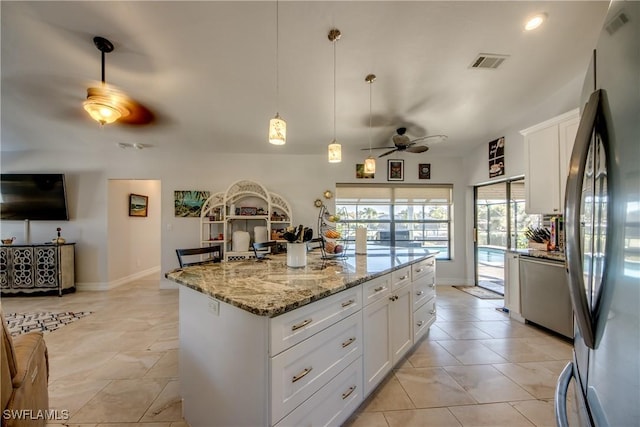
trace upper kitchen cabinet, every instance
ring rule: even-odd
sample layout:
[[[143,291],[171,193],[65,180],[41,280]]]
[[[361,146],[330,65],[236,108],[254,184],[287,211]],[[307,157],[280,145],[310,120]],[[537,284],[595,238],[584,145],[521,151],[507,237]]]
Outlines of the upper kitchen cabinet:
[[[530,214],[562,214],[563,210],[566,181],[571,153],[579,122],[579,110],[575,109],[519,132],[524,136],[525,150],[525,184],[526,212]]]

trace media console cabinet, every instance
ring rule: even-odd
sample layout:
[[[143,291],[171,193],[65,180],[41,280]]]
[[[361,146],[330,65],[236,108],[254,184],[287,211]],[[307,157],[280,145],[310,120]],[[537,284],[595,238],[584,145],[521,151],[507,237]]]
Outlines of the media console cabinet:
[[[75,291],[75,262],[74,258],[75,248],[75,243],[59,244],[5,245],[0,246],[0,291],[3,296],[16,295],[41,295],[45,294],[58,295]]]

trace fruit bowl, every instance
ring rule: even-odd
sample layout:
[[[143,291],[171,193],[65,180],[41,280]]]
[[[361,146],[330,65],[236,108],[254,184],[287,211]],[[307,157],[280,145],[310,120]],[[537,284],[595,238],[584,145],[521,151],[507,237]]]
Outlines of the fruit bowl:
[[[323,232],[323,236],[328,239],[340,239],[341,237],[341,233],[336,230],[332,229],[328,229]]]

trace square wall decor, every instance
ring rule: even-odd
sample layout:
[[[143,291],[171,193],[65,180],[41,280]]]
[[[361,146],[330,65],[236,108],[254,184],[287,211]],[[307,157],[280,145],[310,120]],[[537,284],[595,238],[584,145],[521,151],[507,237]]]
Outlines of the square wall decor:
[[[388,168],[387,181],[404,181],[404,160],[400,159],[388,159]]]

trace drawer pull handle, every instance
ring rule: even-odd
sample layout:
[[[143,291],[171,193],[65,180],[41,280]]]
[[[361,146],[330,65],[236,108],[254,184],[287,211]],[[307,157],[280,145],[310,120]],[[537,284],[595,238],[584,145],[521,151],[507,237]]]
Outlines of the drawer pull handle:
[[[350,387],[349,388],[347,391],[342,394],[342,398],[343,400],[347,398],[355,391],[356,387],[355,385]]]
[[[357,338],[353,337],[351,338],[350,338],[346,341],[342,343],[342,347],[344,348],[348,346],[357,340],[355,339]]]
[[[423,271],[423,270],[424,269],[420,268],[415,270],[417,271],[415,272],[419,273]]]
[[[376,292],[376,293],[381,291],[385,289],[385,287],[384,286],[380,286],[376,288],[375,287],[374,292]]]
[[[399,280],[404,280],[408,278],[408,276],[404,275],[400,277]]]
[[[355,302],[355,300],[353,299],[351,299],[345,302],[343,302],[341,306],[344,308],[354,304]]]
[[[424,323],[423,321],[418,321],[417,324],[418,327],[422,326]]]
[[[435,315],[436,313],[436,309],[434,309],[430,311],[431,316],[432,315]]]
[[[420,296],[424,294],[424,291],[421,290],[415,293],[417,294],[415,295]]]
[[[399,299],[400,298],[396,295],[394,295],[390,297],[389,298],[390,301],[395,301]]]
[[[435,286],[435,283],[431,283],[429,286],[432,288],[436,287]]]
[[[305,368],[303,371],[296,375],[292,377],[292,383],[294,383],[301,379],[311,372],[312,371],[312,367],[308,367],[310,368]]]
[[[295,331],[311,323],[312,321],[312,319],[310,318],[303,321],[298,324],[292,326],[292,331]]]

